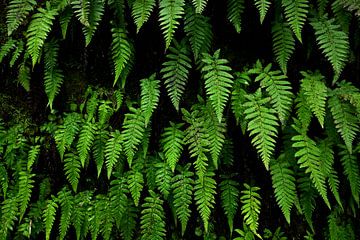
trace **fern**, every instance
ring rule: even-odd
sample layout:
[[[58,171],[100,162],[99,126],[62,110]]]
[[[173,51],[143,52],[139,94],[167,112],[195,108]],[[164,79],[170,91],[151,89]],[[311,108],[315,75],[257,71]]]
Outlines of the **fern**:
[[[181,154],[183,150],[184,140],[184,134],[182,130],[180,128],[184,125],[182,124],[176,124],[172,122],[170,122],[170,127],[165,128],[163,133],[162,136],[161,142],[164,149],[165,156],[168,164],[172,171],[173,173],[175,170],[176,165],[180,158]]]
[[[180,43],[173,41],[174,46],[169,48],[169,52],[166,56],[167,61],[163,63],[163,66],[161,70],[163,80],[169,96],[176,110],[178,111],[181,98],[185,91],[185,87],[188,80],[189,72],[191,68],[191,60],[189,57],[189,52],[187,47],[184,40]]]
[[[313,187],[313,186],[312,182],[310,178],[304,174],[303,174],[301,178],[298,179],[298,185],[300,192],[300,202],[302,211],[307,221],[311,228],[313,230],[312,215],[315,208],[315,203],[316,205],[315,199],[316,195],[316,191]]]
[[[79,154],[81,165],[83,167],[85,166],[85,162],[87,159],[92,145],[95,137],[95,133],[97,129],[97,125],[88,121],[84,123],[80,133],[79,135],[79,139],[77,143],[77,150]]]
[[[145,123],[145,127],[147,127],[154,110],[155,110],[159,102],[160,94],[160,81],[155,79],[155,73],[148,78],[144,79],[140,81],[141,91],[141,111],[143,112]]]
[[[142,205],[143,209],[141,213],[142,214],[140,223],[141,227],[141,240],[153,240],[164,239],[166,235],[165,222],[165,218],[164,211],[162,206],[163,202],[153,191],[149,191],[150,196],[146,197],[145,201]]]
[[[76,16],[82,24],[89,27],[90,25],[89,20],[90,10],[90,6],[91,2],[88,0],[73,0],[75,1],[71,1],[72,7],[74,11]]]
[[[115,129],[115,131],[111,133],[111,137],[108,140],[106,144],[105,153],[106,160],[107,174],[108,178],[110,179],[113,167],[114,167],[118,160],[119,160],[122,149],[122,137],[119,131]]]
[[[282,5],[284,8],[285,16],[292,30],[299,41],[302,42],[302,38],[301,35],[302,29],[306,21],[308,11],[309,1],[307,0],[282,0]]]
[[[245,8],[245,4],[244,0],[227,0],[227,18],[229,21],[234,27],[237,33],[240,33],[241,29],[241,18]]]
[[[287,23],[279,22],[275,22],[275,23],[272,28],[273,49],[274,55],[275,53],[276,60],[284,74],[286,75],[287,73],[287,64],[292,54],[294,53],[295,49],[295,40],[291,31]]]
[[[183,0],[160,0],[159,3],[160,12],[159,13],[159,17],[160,27],[163,33],[165,40],[166,50],[170,46],[176,30],[178,27],[179,23],[179,19],[181,19],[184,13],[184,9],[185,1]]]
[[[233,231],[233,221],[235,216],[238,209],[238,201],[240,193],[239,188],[238,190],[239,184],[239,183],[229,178],[225,178],[220,184],[221,196],[221,204],[227,219],[230,230],[231,235]]]
[[[31,75],[30,68],[25,62],[21,64],[20,63],[18,74],[18,79],[17,79],[20,85],[28,92],[30,91],[30,85]]]
[[[245,114],[245,119],[249,121],[247,129],[250,133],[249,135],[253,137],[252,143],[255,147],[260,155],[266,169],[270,168],[269,167],[269,163],[275,148],[275,144],[278,131],[277,130],[278,123],[275,115],[276,111],[266,106],[271,100],[268,98],[262,98],[260,90],[254,94],[245,96],[249,100],[243,105],[246,107]]]
[[[307,97],[305,94],[305,92],[303,88],[298,94],[295,100],[296,104],[296,109],[297,109],[296,113],[297,117],[301,124],[302,128],[302,129],[307,130],[311,122],[312,114],[309,104],[307,102]]]
[[[130,171],[127,179],[128,187],[129,190],[134,201],[135,206],[138,206],[140,198],[140,195],[143,188],[144,182],[143,175],[142,173],[138,171],[133,170],[131,171]]]
[[[219,122],[221,122],[223,113],[225,106],[230,94],[233,83],[233,76],[229,73],[232,69],[228,66],[228,60],[220,58],[220,50],[217,50],[213,56],[205,53],[202,60],[205,65],[202,69],[204,75],[206,92],[213,107],[216,113]]]
[[[44,58],[45,66],[44,79],[45,91],[48,97],[48,104],[50,107],[50,109],[52,109],[53,103],[54,100],[56,95],[60,92],[60,88],[63,82],[64,77],[61,70],[58,68],[57,64],[57,60],[59,48],[58,42],[52,41],[45,45],[45,54]]]
[[[11,38],[8,41],[2,45],[0,49],[0,64],[6,56],[10,54],[11,51],[15,48],[16,48],[16,43],[17,41]]]
[[[271,98],[270,102],[277,113],[282,124],[286,124],[285,123],[291,109],[293,95],[291,91],[292,90],[291,85],[286,76],[282,74],[279,70],[271,71],[272,64],[268,64],[264,69],[259,62],[256,65],[255,69],[251,70],[251,73],[255,73],[258,74],[255,80],[256,82],[259,81],[262,88],[265,88],[266,91]]]
[[[125,177],[121,176],[118,174],[114,174],[116,178],[110,182],[111,186],[109,193],[110,197],[110,201],[111,207],[113,210],[114,215],[113,215],[115,222],[118,228],[120,226],[122,217],[123,217],[126,210],[126,203],[128,200],[127,194],[129,193],[127,186],[127,180]]]
[[[43,212],[43,216],[44,220],[46,236],[46,240],[48,240],[50,239],[50,235],[53,225],[55,221],[56,214],[56,210],[58,207],[57,202],[56,204],[56,199],[52,198],[54,199],[48,200],[47,199],[47,203],[46,207]]]
[[[323,53],[330,62],[333,68],[336,75],[340,75],[345,65],[347,58],[349,54],[349,41],[348,37],[346,33],[340,30],[340,25],[335,24],[335,19],[328,19],[325,17],[324,17],[313,20],[311,23],[315,31],[317,42],[319,46]]]
[[[191,206],[192,200],[194,180],[192,179],[194,175],[189,169],[190,165],[188,163],[184,168],[180,170],[180,173],[172,178],[172,184],[173,204],[175,209],[176,215],[181,222],[182,236],[183,236],[186,230],[187,224],[191,215],[190,204]]]
[[[341,30],[348,34],[352,18],[352,14],[345,9],[344,8],[341,3],[344,0],[336,0],[331,4],[332,12],[333,12],[337,23],[340,24],[341,28]]]
[[[254,0],[254,3],[259,12],[260,18],[260,23],[262,24],[270,7],[271,3],[271,1],[267,0]]]
[[[10,63],[10,67],[13,67],[15,63],[19,58],[22,53],[23,53],[24,49],[24,43],[21,39],[20,41],[18,41],[15,49],[12,56],[9,65]],[[0,54],[0,64],[1,62],[1,52]]]
[[[124,29],[120,28],[114,28],[110,31],[112,31],[112,42],[111,46],[112,54],[112,61],[113,59],[115,73],[114,84],[114,86],[123,72],[126,66],[130,60],[131,54],[131,45],[127,37],[127,33]]]
[[[7,8],[6,20],[7,26],[7,32],[9,36],[21,25],[26,18],[29,13],[33,10],[35,5],[36,5],[36,1],[34,0],[11,0]]]
[[[97,175],[99,179],[103,165],[105,161],[106,156],[106,144],[109,140],[109,133],[106,129],[102,128],[98,130],[96,135],[95,138],[94,143],[92,147],[93,156],[95,161],[97,170]]]
[[[133,204],[132,201],[128,200],[126,203],[126,207],[125,208],[126,210],[123,216],[121,223],[121,236],[126,240],[132,240],[133,238],[134,232],[136,225],[137,214],[136,209]]]
[[[33,165],[38,158],[40,153],[40,145],[33,145],[35,146],[31,146],[29,151],[28,153],[27,166],[27,170],[30,171],[31,171]]]
[[[103,100],[99,102],[101,103],[100,104],[98,110],[98,120],[100,125],[103,125],[107,123],[114,112],[112,106],[111,107],[112,103],[110,100]]]
[[[212,209],[214,208],[215,201],[216,187],[216,182],[213,178],[215,174],[213,172],[209,171],[205,173],[203,177],[196,179],[194,189],[194,199],[197,206],[198,212],[199,212],[204,225],[204,228],[205,232],[208,232],[209,221]]]
[[[88,20],[89,25],[87,26],[88,25],[83,26],[83,30],[85,37],[85,46],[89,45],[95,32],[96,31],[99,24],[104,13],[104,1],[102,0],[91,0],[89,9]]]
[[[0,238],[5,240],[7,239],[8,231],[10,231],[14,229],[14,225],[16,220],[19,220],[17,219],[18,211],[18,199],[15,197],[10,197],[2,201],[1,214],[1,216],[0,221],[1,219],[0,234]]]
[[[247,185],[249,184],[244,184],[245,190],[242,190],[240,199],[242,204],[241,208],[241,212],[244,217],[244,222],[248,225],[250,229],[254,234],[258,235],[257,231],[259,222],[259,218],[261,207],[261,197],[258,192],[261,189],[258,187],[254,187]]]
[[[62,35],[63,39],[66,39],[68,27],[70,22],[72,18],[72,9],[69,7],[68,7],[60,14],[59,19],[61,30]]]
[[[122,135],[123,135],[123,145],[129,166],[131,167],[133,159],[140,143],[141,143],[143,136],[145,132],[145,122],[143,114],[141,113],[141,109],[130,108],[131,113],[127,113],[125,116]]]
[[[132,6],[132,16],[133,18],[137,28],[137,32],[139,32],[144,23],[146,23],[148,20],[155,6],[156,2],[155,0],[135,0]]]
[[[323,81],[324,77],[318,72],[314,73],[301,72],[303,78],[301,81],[301,90],[303,91],[304,97],[311,111],[317,118],[321,126],[324,127],[325,110],[327,97],[328,97],[327,91],[327,87]]]
[[[21,221],[28,207],[30,201],[32,190],[34,186],[35,181],[32,179],[35,175],[28,172],[22,171],[19,174],[19,187],[18,194],[17,198],[19,202],[19,209],[20,221]]]
[[[58,196],[58,200],[60,204],[61,209],[60,228],[60,236],[59,234],[60,239],[64,239],[68,230],[70,226],[71,217],[73,209],[73,197],[69,191],[65,188],[59,192]]]
[[[166,162],[160,162],[155,165],[155,166],[157,169],[155,174],[156,174],[155,180],[156,182],[157,187],[161,194],[163,195],[164,199],[168,199],[171,189],[171,181],[173,174],[169,166]]]
[[[205,8],[207,4],[207,1],[209,0],[192,0],[192,3],[195,8],[196,13],[202,13]]]
[[[201,57],[201,53],[205,53],[209,52],[211,45],[213,36],[211,23],[209,23],[210,19],[209,18],[197,13],[191,8],[186,8],[185,22],[184,31],[185,31],[190,43],[194,56],[196,60]]]
[[[294,175],[294,171],[290,168],[290,164],[284,159],[286,155],[280,155],[279,159],[273,161],[270,167],[272,178],[272,183],[274,190],[276,200],[284,215],[287,222],[290,224],[290,215],[292,207],[294,204],[297,197],[295,179]]]
[[[77,188],[80,177],[80,174],[81,162],[79,158],[76,154],[71,153],[67,153],[66,155],[65,153],[64,164],[64,168],[65,174],[75,193],[77,190]]]
[[[297,157],[300,168],[305,168],[305,173],[309,173],[312,181],[315,187],[329,208],[331,206],[327,197],[326,181],[326,177],[321,170],[320,165],[320,151],[315,142],[311,139],[300,129],[294,124],[293,127],[299,134],[292,137],[293,144],[292,147],[300,149],[295,153],[295,157]]]
[[[38,12],[33,15],[26,34],[27,40],[27,45],[28,51],[32,59],[32,64],[33,66],[38,62],[40,55],[41,50],[48,35],[51,30],[53,22],[55,18],[58,13],[56,9],[51,9],[48,5],[46,9],[40,8],[39,7]]]

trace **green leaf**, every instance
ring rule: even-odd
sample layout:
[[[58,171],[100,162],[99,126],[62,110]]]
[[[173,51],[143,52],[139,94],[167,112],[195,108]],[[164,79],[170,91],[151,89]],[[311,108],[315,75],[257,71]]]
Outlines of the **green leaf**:
[[[156,2],[155,0],[135,0],[132,6],[132,16],[137,27],[137,33],[138,33],[143,25],[143,24],[147,22],[155,6]]]
[[[254,0],[254,3],[259,12],[260,18],[260,23],[262,24],[270,7],[271,3],[271,1],[269,0]]]
[[[81,162],[79,158],[76,154],[72,153],[67,153],[66,155],[65,153],[64,164],[64,169],[66,177],[71,185],[75,193],[77,190],[77,188],[80,177],[80,174]]]
[[[299,41],[302,42],[302,38],[301,35],[302,29],[306,21],[308,10],[309,5],[309,1],[307,0],[282,0],[282,5],[284,9],[285,15],[286,18],[292,30]]]
[[[88,121],[84,123],[83,122],[83,126],[79,135],[79,139],[77,145],[77,150],[79,154],[81,165],[83,167],[85,166],[85,162],[87,159],[89,155],[91,147],[94,141],[95,135],[96,130],[97,132],[97,125]]]
[[[134,201],[135,206],[138,206],[140,198],[141,192],[144,186],[144,182],[143,175],[142,173],[138,171],[133,170],[131,171],[130,171],[127,179],[128,187],[129,190]]]
[[[116,130],[110,134],[112,136],[107,140],[106,144],[105,153],[106,160],[107,174],[108,179],[110,179],[113,167],[115,166],[120,157],[120,155],[122,151],[122,137],[119,131],[117,130]]]
[[[209,0],[192,0],[192,4],[194,5],[196,13],[202,13],[205,8],[207,4],[207,1]]]
[[[141,110],[144,116],[145,123],[145,127],[147,127],[151,117],[159,102],[160,94],[160,81],[155,79],[155,73],[148,78],[140,80],[141,92]]]
[[[56,210],[58,206],[56,202],[56,199],[52,198],[54,199],[48,200],[47,199],[47,203],[46,207],[43,212],[43,216],[45,227],[46,236],[46,240],[49,240],[50,238],[50,234],[55,220],[56,214]]]
[[[23,23],[27,16],[34,8],[34,6],[38,3],[34,0],[10,0],[8,4],[6,18],[8,36],[12,35],[13,32]]]
[[[252,187],[245,183],[244,185],[245,189],[241,191],[241,195],[240,199],[242,204],[241,208],[241,212],[244,217],[244,222],[248,225],[250,229],[254,234],[258,235],[257,230],[258,230],[259,218],[261,207],[261,197],[258,192],[261,189],[258,187]]]
[[[238,209],[240,192],[238,188],[239,187],[239,183],[229,178],[225,178],[220,184],[221,196],[221,204],[227,219],[230,230],[231,235],[233,231],[233,221]]]
[[[229,21],[234,27],[237,33],[240,33],[242,23],[241,18],[245,8],[245,1],[243,0],[227,0],[227,18]]]

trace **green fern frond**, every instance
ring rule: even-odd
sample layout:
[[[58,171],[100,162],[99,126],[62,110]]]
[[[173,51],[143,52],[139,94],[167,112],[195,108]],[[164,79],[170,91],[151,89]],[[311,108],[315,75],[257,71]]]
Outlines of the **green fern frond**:
[[[22,87],[28,92],[30,91],[30,87],[31,73],[30,67],[25,63],[27,62],[23,62],[19,67],[18,76],[17,80]]]
[[[291,166],[288,161],[286,161],[284,153],[276,160],[271,162],[270,168],[272,177],[272,183],[276,199],[276,200],[284,215],[287,222],[290,224],[290,218],[292,206],[293,206],[297,197],[296,188],[296,181],[294,175],[294,171],[290,168]]]
[[[90,4],[91,4],[90,0],[73,0],[72,2],[71,0],[72,7],[76,16],[82,24],[89,27],[90,26],[89,22],[90,8]]]
[[[77,188],[80,177],[80,174],[81,162],[79,158],[76,154],[72,153],[67,153],[66,155],[65,153],[64,164],[64,168],[65,174],[75,193],[77,190]]]
[[[276,60],[284,74],[287,75],[287,64],[288,62],[295,50],[295,40],[291,31],[288,24],[283,22],[275,22],[273,25],[272,29],[273,51],[275,55],[276,59]]]
[[[160,0],[159,3],[160,12],[159,13],[159,17],[160,27],[163,33],[165,40],[166,50],[170,46],[176,30],[177,29],[179,24],[180,24],[179,20],[183,17],[184,13],[184,9],[185,1],[183,0]]]
[[[207,1],[209,0],[192,0],[192,3],[195,8],[196,13],[200,13],[198,14],[202,13],[205,8],[207,4]]]
[[[59,236],[61,240],[65,238],[67,232],[70,226],[71,221],[71,217],[74,206],[74,201],[71,192],[64,188],[58,194],[58,200],[60,204],[61,209],[60,226],[60,234]]]
[[[40,153],[40,145],[33,145],[35,146],[31,146],[29,151],[28,153],[27,166],[27,170],[30,171],[31,171],[31,169],[33,165],[38,158]]]
[[[210,19],[207,17],[195,12],[194,8],[187,8],[186,10],[184,30],[189,40],[195,59],[196,60],[201,57],[201,53],[206,53],[210,50],[212,42],[213,35],[212,31],[212,27],[210,23]]]
[[[137,33],[138,33],[143,25],[143,24],[147,22],[156,4],[156,1],[154,0],[135,0],[132,6],[132,16],[137,27]]]
[[[50,109],[52,109],[53,103],[54,100],[56,95],[60,92],[60,88],[63,82],[64,78],[62,71],[58,68],[57,63],[58,53],[59,49],[59,45],[56,41],[53,41],[46,43],[44,47],[45,51],[44,58],[45,66],[44,75],[44,79],[45,91],[48,97],[48,104],[50,107]]]
[[[36,175],[28,172],[21,171],[19,174],[19,187],[17,199],[19,203],[19,209],[20,221],[21,221],[28,207],[30,201],[32,190],[34,186],[35,180],[31,179]]]
[[[223,112],[231,91],[233,83],[233,77],[231,74],[232,69],[228,65],[228,60],[220,58],[220,50],[217,50],[213,56],[206,54],[202,55],[204,56],[202,60],[204,64],[202,71],[204,75],[205,84],[206,92],[213,107],[216,113],[219,122],[223,121],[222,120]]]
[[[301,91],[303,91],[304,97],[311,111],[316,117],[320,123],[321,127],[324,127],[324,123],[326,103],[328,95],[326,86],[324,82],[324,77],[318,72],[314,73],[308,72],[302,72],[303,78],[301,81]]]
[[[312,112],[308,103],[307,102],[307,95],[306,97],[305,92],[302,88],[295,99],[296,105],[296,114],[302,126],[302,129],[307,130],[311,122],[312,114]]]
[[[1,214],[1,219],[0,217],[1,222],[0,231],[0,238],[6,240],[7,238],[8,232],[14,230],[14,225],[16,220],[19,220],[17,219],[18,211],[18,201],[16,197],[10,197],[2,201]]]
[[[32,59],[32,64],[33,66],[38,62],[41,52],[43,46],[46,39],[52,28],[53,21],[58,13],[56,9],[52,9],[48,7],[48,9],[38,8],[38,12],[33,15],[28,27],[26,35],[27,41],[27,48],[30,55]]]
[[[132,201],[130,200],[129,199],[126,203],[126,207],[125,208],[126,210],[123,216],[121,223],[121,236],[122,236],[124,240],[132,240],[133,238],[134,233],[136,225],[137,213],[137,208],[135,208]]]
[[[160,81],[155,79],[155,73],[148,78],[140,80],[141,92],[141,110],[144,116],[145,123],[145,127],[147,127],[151,117],[159,102],[160,94]]]
[[[238,188],[239,188],[239,183],[229,178],[225,178],[225,179],[221,181],[220,185],[219,185],[221,193],[221,204],[227,219],[230,230],[230,234],[232,234],[233,230],[233,221],[238,209],[240,192]]]
[[[95,33],[104,13],[104,1],[102,0],[91,0],[90,3],[88,19],[89,26],[85,25],[83,27],[83,32],[85,36],[85,46],[89,45]],[[87,0],[82,0],[85,1]]]
[[[212,209],[214,208],[215,202],[216,186],[216,182],[213,178],[215,174],[211,171],[207,171],[204,175],[203,177],[196,179],[194,189],[194,199],[197,206],[197,209],[200,214],[202,220],[204,225],[204,228],[205,232],[208,232],[209,221]]]
[[[252,187],[245,183],[244,185],[245,189],[241,191],[241,195],[240,199],[242,204],[241,208],[241,212],[244,218],[244,222],[248,225],[250,229],[254,234],[258,235],[257,233],[259,221],[259,217],[261,208],[261,197],[258,192],[261,189],[258,187]]]
[[[180,129],[183,125],[184,124],[176,124],[172,122],[170,122],[170,126],[164,129],[164,133],[162,134],[161,143],[163,147],[164,151],[165,157],[170,168],[171,168],[172,172],[176,171],[175,170],[176,165],[180,158],[181,154],[183,150],[184,140],[185,135],[183,131]]]
[[[109,7],[113,10],[118,21],[121,26],[124,26],[125,20],[125,15],[126,7],[126,3],[127,1],[130,8],[132,6],[131,1],[119,0],[108,0],[107,3]],[[132,2],[134,2],[133,0]]]
[[[155,179],[157,187],[161,194],[163,195],[164,199],[168,199],[171,189],[171,181],[173,176],[173,172],[171,170],[170,166],[165,162],[160,162],[156,164],[155,163],[156,170],[157,168],[155,175],[156,175]]]
[[[140,226],[141,224],[141,240],[157,240],[164,239],[166,235],[165,220],[164,210],[162,206],[164,201],[152,191],[149,191],[150,196],[146,197],[144,203],[142,204],[141,219]]]
[[[241,29],[241,18],[245,8],[245,1],[243,0],[227,0],[227,18],[229,21],[234,27],[237,33],[240,33]]]
[[[114,173],[115,177],[115,179],[111,181],[110,186],[111,184],[110,192],[109,190],[111,205],[112,210],[113,208],[115,222],[118,227],[121,225],[121,220],[126,210],[126,203],[128,199],[127,195],[129,192],[127,185],[127,180],[124,176],[120,176],[120,174]]]
[[[293,127],[299,134],[292,137],[293,145],[291,146],[298,149],[294,156],[297,157],[300,168],[305,168],[305,173],[309,173],[312,181],[315,187],[318,191],[328,207],[331,208],[331,206],[327,196],[326,177],[321,168],[320,163],[320,151],[318,147],[314,141],[310,138],[300,129],[295,125]]]
[[[319,47],[322,51],[331,64],[334,70],[336,76],[341,73],[345,65],[348,58],[349,52],[349,39],[347,34],[340,29],[341,27],[335,23],[335,19],[329,19],[325,16],[320,18],[312,20],[311,24],[314,28],[317,41]]]
[[[131,171],[130,171],[127,179],[128,187],[129,190],[134,201],[135,206],[138,206],[140,198],[141,192],[144,186],[144,180],[143,175],[142,173],[138,171],[133,170]]]
[[[68,27],[70,22],[72,18],[72,13],[73,15],[72,9],[69,7],[68,7],[60,14],[59,19],[61,30],[63,40],[64,39],[66,39]]]
[[[105,161],[106,149],[106,144],[108,141],[109,137],[109,133],[107,129],[105,128],[101,128],[96,132],[94,143],[92,147],[93,156],[96,164],[97,172],[97,176],[99,179],[101,172],[102,168]]]
[[[266,169],[269,169],[269,163],[275,148],[276,139],[278,132],[277,128],[279,124],[278,124],[275,110],[266,106],[270,101],[270,97],[263,98],[260,91],[258,91],[254,94],[245,96],[249,100],[243,105],[246,107],[245,114],[245,118],[248,122],[247,130],[251,133],[249,135],[253,137],[252,139],[252,143],[255,147],[260,155]]]
[[[306,21],[308,10],[309,5],[309,1],[307,0],[282,0],[282,5],[284,9],[285,15],[286,18],[292,30],[299,41],[302,42],[302,38],[301,35],[302,29]]]
[[[345,33],[349,33],[349,30],[352,18],[352,14],[344,8],[342,4],[343,0],[335,0],[331,5],[332,11],[336,20],[337,23],[340,24],[341,28]]]
[[[21,25],[26,18],[29,13],[33,10],[37,2],[34,0],[11,0],[8,4],[6,18],[7,28],[8,32],[7,30],[9,36]]]
[[[64,154],[67,149],[69,149],[73,142],[79,130],[81,119],[81,118],[80,114],[76,113],[70,113],[65,116],[63,124],[59,126],[55,133],[54,139],[55,137],[56,146],[59,152],[61,160],[62,159],[63,159]]]
[[[25,46],[23,41],[21,40],[20,39],[17,43],[16,47],[12,55],[10,62],[10,67],[13,67],[15,63],[19,58],[21,54],[22,54],[25,49],[24,49],[25,47],[23,46]],[[1,62],[1,52],[0,54],[0,64]],[[25,59],[24,60],[25,62]]]
[[[111,46],[112,58],[114,65],[115,76],[114,81],[114,86],[124,70],[130,59],[131,55],[131,45],[128,39],[126,30],[122,28],[114,28],[110,31],[112,31],[112,42]]]
[[[87,235],[87,223],[89,215],[88,209],[90,204],[89,204],[92,199],[92,192],[88,191],[84,191],[86,192],[81,192],[75,195],[74,198],[74,206],[71,215],[71,223],[74,227],[76,235],[76,239],[79,240],[81,235]]]
[[[271,3],[271,1],[267,0],[254,0],[254,3],[259,12],[260,18],[260,23],[262,24],[270,7]]]
[[[312,215],[315,208],[316,203],[315,198],[317,196],[316,191],[313,186],[312,180],[306,175],[304,173],[302,177],[298,179],[298,185],[300,192],[300,200],[301,208],[306,220],[312,229],[313,229]]]
[[[108,140],[106,144],[105,153],[106,161],[107,173],[108,179],[110,179],[113,167],[115,166],[120,157],[120,156],[122,149],[122,137],[119,131],[117,130],[116,130],[110,134],[111,136]]]
[[[14,49],[16,49],[16,46],[17,40],[15,40],[11,38],[1,46],[0,51],[0,64],[6,56],[10,54],[10,52]]]
[[[179,110],[179,104],[182,97],[185,91],[185,87],[188,80],[189,72],[191,68],[191,60],[189,57],[189,53],[188,48],[183,40],[180,44],[174,40],[173,42],[174,46],[169,48],[169,52],[166,56],[167,61],[163,62],[162,68],[160,72],[169,96],[174,106],[177,111]]]
[[[43,219],[45,226],[46,240],[48,240],[50,239],[50,235],[53,225],[55,221],[56,215],[56,209],[58,208],[57,201],[57,200],[53,198],[54,199],[48,200],[47,199],[47,203],[46,207],[43,212]]]
[[[98,121],[101,126],[102,126],[107,123],[112,115],[113,115],[114,111],[111,105],[112,105],[112,102],[109,100],[101,100],[99,104],[100,104],[98,110]]]
[[[140,108],[136,109],[134,108],[130,108],[131,113],[127,113],[125,116],[122,135],[123,135],[123,145],[125,153],[129,165],[131,168],[133,158],[134,158],[136,152],[137,152],[139,144],[141,143],[143,136],[145,132],[145,120]]]
[[[292,92],[291,83],[287,79],[287,77],[277,70],[271,70],[272,64],[268,64],[264,69],[259,61],[256,65],[255,69],[252,69],[251,72],[252,73],[258,74],[255,80],[256,82],[260,81],[261,88],[264,88],[270,97],[270,102],[274,109],[277,113],[282,124],[285,124],[290,112],[292,104],[293,93]]]
[[[97,130],[97,125],[89,121],[88,121],[84,123],[79,135],[79,139],[77,143],[77,150],[79,154],[81,165],[83,167],[85,166],[85,162],[87,159],[89,155],[91,147],[93,143],[95,137],[95,133]]]
[[[329,0],[317,0],[317,8],[320,16],[323,16],[326,10],[329,3]]]
[[[187,224],[191,215],[191,209],[189,208],[192,202],[194,180],[192,179],[194,175],[189,169],[191,165],[187,164],[180,172],[180,173],[173,177],[172,182],[172,186],[173,202],[176,214],[181,223],[182,235],[183,236],[186,230]]]
[[[356,136],[360,129],[359,128],[358,123],[359,123],[358,119],[355,115],[355,109],[348,103],[343,101],[336,95],[332,95],[329,99],[328,103],[333,117],[336,128],[339,133],[344,141],[347,148],[350,153],[352,153],[352,146]]]

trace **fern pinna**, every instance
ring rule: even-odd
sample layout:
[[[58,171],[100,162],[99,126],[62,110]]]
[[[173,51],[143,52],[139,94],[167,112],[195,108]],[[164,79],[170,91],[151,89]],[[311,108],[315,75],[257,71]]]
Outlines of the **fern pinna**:
[[[359,134],[360,130],[359,49],[360,4],[355,0],[251,0],[42,0],[8,0],[0,4],[0,240],[17,239],[126,239],[282,239],[359,239],[357,216],[360,202]]]

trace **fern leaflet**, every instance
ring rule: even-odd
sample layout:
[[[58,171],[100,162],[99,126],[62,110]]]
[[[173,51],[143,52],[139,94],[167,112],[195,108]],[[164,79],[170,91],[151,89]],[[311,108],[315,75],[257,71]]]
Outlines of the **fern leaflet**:
[[[89,45],[96,30],[99,24],[104,13],[104,1],[102,0],[91,0],[90,3],[88,19],[89,26],[83,26],[83,30],[85,37],[85,46]],[[87,0],[82,0],[85,1]]]
[[[301,32],[306,20],[307,15],[308,11],[309,1],[307,0],[282,0],[282,5],[284,8],[285,16],[289,24],[295,35],[300,42],[302,42]]]
[[[19,207],[20,221],[21,221],[25,213],[27,208],[30,201],[32,190],[34,186],[35,185],[33,185],[35,181],[32,179],[35,175],[28,172],[21,171],[19,174],[19,187],[18,194],[17,198],[19,202]]]
[[[43,212],[44,223],[45,225],[46,240],[49,240],[50,238],[50,234],[55,220],[56,210],[58,206],[56,202],[56,199],[52,198],[54,199],[48,200],[47,199],[47,203],[46,207]]]
[[[77,190],[77,188],[80,177],[80,174],[81,162],[76,154],[71,153],[67,153],[66,155],[65,153],[64,164],[64,168],[65,174],[75,193]]]
[[[89,155],[91,147],[93,143],[95,137],[95,133],[97,130],[97,125],[89,121],[88,121],[83,124],[83,126],[79,135],[79,139],[77,145],[77,150],[79,154],[81,165],[83,167],[85,166],[85,162],[87,159]]]
[[[254,3],[259,12],[260,18],[260,23],[262,24],[270,7],[271,3],[271,1],[267,0],[254,0]]]
[[[132,6],[132,16],[137,27],[137,32],[139,32],[144,23],[146,23],[148,20],[155,6],[156,2],[155,0],[135,0]]]
[[[36,1],[34,0],[11,0],[9,3],[7,10],[6,20],[8,33],[8,36],[12,35],[13,32],[20,26],[27,16],[34,8],[35,4],[36,6]]]
[[[61,240],[65,238],[67,232],[71,222],[71,217],[73,209],[73,196],[70,194],[72,193],[65,188],[59,192],[58,196],[58,200],[60,204],[61,208],[60,228],[60,234],[59,236]]]
[[[240,33],[241,29],[241,18],[245,8],[245,1],[243,0],[227,0],[227,18],[234,27],[237,33]]]
[[[239,188],[238,190],[239,184],[239,183],[229,178],[225,178],[220,184],[221,196],[221,204],[225,214],[227,216],[228,224],[230,229],[230,233],[234,232],[233,231],[233,221],[237,211],[238,207],[238,201],[240,193]]]
[[[105,153],[106,161],[107,173],[108,179],[110,179],[113,167],[114,167],[120,157],[120,156],[122,149],[122,137],[119,131],[115,129],[115,131],[111,133],[111,137],[108,140],[106,144]]]
[[[144,184],[143,174],[142,173],[138,171],[133,170],[131,171],[130,171],[127,179],[128,187],[129,190],[134,201],[135,206],[138,206],[140,198],[140,195],[143,188]]]
[[[244,184],[245,190],[242,190],[240,199],[242,204],[241,208],[241,212],[244,217],[244,222],[248,225],[250,229],[254,234],[258,235],[257,232],[259,222],[259,218],[261,207],[261,197],[258,192],[261,189],[258,187],[254,187],[247,185],[249,184]]]
[[[194,5],[196,13],[202,13],[205,8],[207,4],[207,1],[209,0],[192,0],[192,4]]]
[[[145,127],[147,127],[153,112],[156,108],[158,104],[160,96],[160,81],[155,79],[155,73],[148,78],[144,79],[140,81],[141,91],[141,111],[143,112],[145,123]]]

